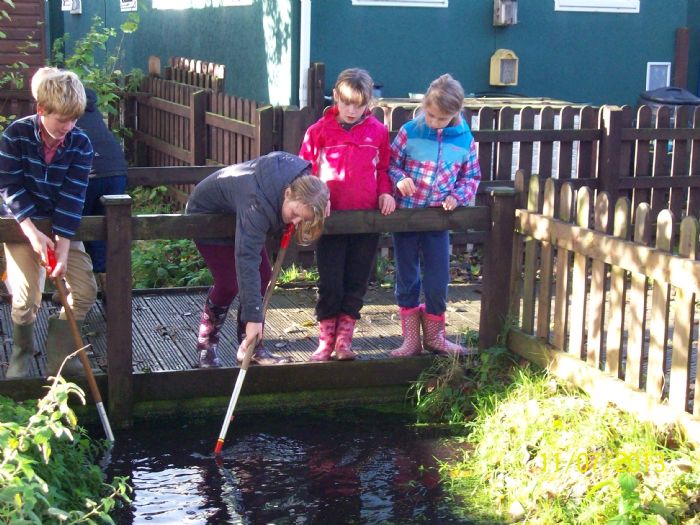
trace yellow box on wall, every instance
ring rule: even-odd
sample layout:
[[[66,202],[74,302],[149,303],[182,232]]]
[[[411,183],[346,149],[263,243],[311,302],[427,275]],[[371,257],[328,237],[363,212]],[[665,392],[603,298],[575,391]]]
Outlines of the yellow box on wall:
[[[518,79],[518,57],[512,50],[506,49],[497,49],[490,59],[490,85],[498,86],[517,85]]]

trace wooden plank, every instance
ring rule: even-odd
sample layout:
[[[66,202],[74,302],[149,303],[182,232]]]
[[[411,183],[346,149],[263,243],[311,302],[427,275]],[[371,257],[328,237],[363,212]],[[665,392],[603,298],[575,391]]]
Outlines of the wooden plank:
[[[552,244],[546,241],[542,241],[541,245],[540,260],[540,280],[538,298],[537,325],[536,336],[549,340],[552,294],[551,296],[553,275],[553,249]],[[555,208],[556,189],[552,179],[545,180],[543,207],[542,215],[554,218]]]
[[[573,152],[573,142],[566,140],[559,140],[558,179],[568,179],[574,176],[572,172]],[[575,122],[576,110],[571,107],[566,107],[561,111],[560,118],[560,126],[561,130],[575,129]]]
[[[494,129],[495,123],[495,117],[493,109],[484,107],[479,110],[478,117],[478,131],[473,129],[472,133],[477,143],[478,154],[478,158],[482,176],[482,184],[486,181],[495,180],[493,163],[494,151],[494,147],[493,142],[488,140],[482,133]]]
[[[635,153],[633,175],[636,180],[636,184],[643,182],[646,178],[650,178],[650,165],[651,161],[650,150],[650,142],[637,139],[629,139],[634,141]],[[638,190],[636,186],[633,192],[632,209],[635,211],[640,203],[650,203],[651,192],[640,185]],[[651,126],[651,109],[647,106],[641,106],[637,113],[636,123],[639,128]],[[620,179],[620,188],[623,188],[623,181]],[[624,140],[625,131],[623,128],[622,135]]]
[[[665,380],[665,365],[668,346],[667,342],[669,323],[670,286],[667,282],[655,280],[652,287],[652,297],[650,327],[650,337],[648,363],[646,378],[646,391],[654,399],[661,401]],[[670,252],[674,236],[673,226],[674,218],[670,210],[663,210],[657,217],[656,247],[658,250]]]
[[[509,142],[543,142],[566,141],[586,141],[588,142],[600,140],[602,134],[601,130],[594,125],[586,129],[553,129],[553,123],[554,113],[552,108],[545,108],[551,116],[552,128],[532,129],[506,130],[486,128],[481,128],[473,131],[474,138],[478,142],[488,143]]]
[[[605,306],[606,294],[606,266],[604,262],[594,259],[591,263],[591,281],[589,295],[589,314],[586,353],[587,364],[600,369],[604,356],[604,323],[606,316]],[[594,210],[594,230],[601,232],[606,232],[608,228],[609,210],[609,199],[607,193],[600,192],[596,195]]]
[[[626,272],[622,268],[612,265],[610,271],[610,311],[606,342],[605,371],[612,376],[622,378],[621,362],[623,345],[623,338],[625,322],[625,309],[627,290]],[[629,200],[625,198],[617,199],[614,216],[613,236],[626,240],[628,233],[630,213]]]
[[[689,175],[692,180],[700,179],[700,107],[696,107],[692,119],[694,129],[698,131],[698,137],[692,140],[690,146]],[[689,189],[688,196],[687,212],[688,216],[697,216],[700,212],[700,185]]]
[[[595,150],[594,143],[599,142],[602,138],[602,131],[598,130],[600,133],[597,138],[586,139],[584,138],[580,139],[577,172],[579,179],[591,179],[596,177],[596,167],[593,161]],[[598,124],[597,112],[590,106],[581,108],[580,117],[580,125],[582,129],[589,128],[595,128]]]
[[[569,278],[571,265],[570,264],[571,254],[563,247],[557,246],[556,255],[556,275],[555,290],[554,313],[555,324],[554,325],[553,342],[555,347],[562,350],[567,350],[566,339],[566,334],[568,323],[568,308],[570,288],[570,282]],[[571,184],[566,183],[561,187],[560,196],[558,218],[567,224],[572,218],[572,207],[574,195]]]
[[[625,360],[626,364],[624,374],[625,382],[635,388],[640,388],[642,384],[642,358],[645,353],[646,317],[647,313],[648,289],[647,278],[643,271],[631,271],[630,297],[630,321],[628,342]],[[643,245],[649,245],[651,238],[651,221],[650,204],[641,202],[636,211],[634,225],[634,242]]]
[[[254,138],[256,133],[254,125],[242,120],[238,120],[234,118],[227,117],[210,112],[206,112],[206,124],[221,130],[240,135],[244,137]]]
[[[571,354],[582,358],[586,357],[585,341],[587,272],[588,263],[586,254],[578,250],[574,250],[574,255],[572,282],[571,306],[569,311],[570,329],[569,350]],[[590,213],[591,191],[587,188],[582,188],[577,191],[576,208],[576,224],[583,229],[589,229]]]
[[[654,142],[652,173],[652,177],[665,176],[670,176],[670,163],[668,157],[668,141],[657,138]],[[660,211],[665,207],[668,200],[667,197],[668,191],[653,189],[651,196],[651,210],[652,216],[657,216]],[[670,112],[668,106],[662,106],[657,110],[656,117],[656,128],[668,127],[670,123]]]
[[[499,141],[497,144],[497,154],[496,179],[503,180],[511,180],[512,163],[513,141]],[[514,122],[515,110],[510,107],[504,107],[499,114],[499,130],[514,130]]]
[[[671,365],[668,374],[668,400],[670,405],[679,410],[686,410],[688,406],[688,386],[692,379],[691,370],[692,337],[694,322],[695,294],[689,293],[683,288],[677,288],[674,300],[674,314]],[[693,259],[696,258],[700,228],[697,217],[686,217],[681,223],[680,232],[679,255]]]
[[[685,139],[681,140],[672,140],[671,161],[671,177],[685,179],[688,175],[688,150],[687,146],[688,140]],[[687,192],[687,187],[671,188],[669,206],[675,217],[680,219],[686,215]],[[689,110],[693,108],[686,106],[681,106],[676,108],[675,123],[676,128],[687,128],[689,121]]]
[[[533,154],[533,141],[531,140],[520,140],[519,145],[519,154],[518,169],[523,170],[525,175],[529,176],[532,172]],[[534,109],[530,107],[525,107],[520,110],[520,128],[523,130],[533,130],[535,113]]]
[[[668,106],[662,106],[658,109],[664,111],[660,120],[657,113],[657,122],[656,126],[647,126],[644,128],[627,128],[623,130],[621,135],[623,140],[630,140],[653,141],[660,140],[664,142],[676,140],[683,141],[694,140],[698,138],[699,134],[698,130],[693,128],[674,128],[670,127],[670,111]],[[664,149],[664,154],[668,151]]]
[[[116,428],[128,427],[132,425],[133,390],[132,371],[132,347],[131,320],[132,306],[130,286],[124,287],[123,283],[131,283],[131,251],[123,248],[131,246],[131,198],[122,196],[104,196],[103,201],[106,212],[107,223],[106,227],[107,239],[106,269],[107,273],[106,294],[109,306],[109,323],[107,323],[108,365],[108,394],[110,419]]]
[[[523,305],[521,326],[523,331],[527,333],[533,333],[534,326],[535,304],[536,292],[537,258],[538,244],[535,239],[528,237],[525,241],[525,262],[523,282]],[[536,175],[532,175],[529,182],[527,206],[528,211],[534,213],[539,213],[540,194],[539,189],[539,177]]]
[[[523,295],[522,284],[522,277],[524,250],[524,236],[514,232],[513,235],[512,261],[510,273],[510,277],[511,281],[510,285],[511,297],[509,309],[509,317],[515,325],[520,326],[520,304]],[[515,209],[525,207],[527,194],[526,190],[524,173],[519,169],[515,175],[514,189],[516,193],[516,198]]]
[[[601,260],[608,264],[614,264],[622,267],[628,271],[647,274],[650,278],[679,287],[683,286],[697,294],[700,287],[700,261],[689,260],[654,248],[650,248],[627,241],[618,240],[613,237],[571,225],[566,225],[558,221],[532,214],[526,210],[516,210],[516,227],[519,232],[541,239],[548,239],[560,246],[587,256]]]

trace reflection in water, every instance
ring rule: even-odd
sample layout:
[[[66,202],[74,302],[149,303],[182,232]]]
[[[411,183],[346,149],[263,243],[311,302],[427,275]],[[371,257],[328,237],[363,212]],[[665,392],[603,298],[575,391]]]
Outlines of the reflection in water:
[[[156,428],[139,429],[118,437],[108,475],[130,475],[135,489],[132,506],[114,517],[118,524],[128,525],[141,523],[156,524],[194,523],[209,524],[237,523],[252,524],[360,524],[467,523],[452,514],[450,503],[440,490],[434,457],[445,458],[449,452],[448,441],[418,433],[404,422],[372,419],[347,420],[293,417],[237,416],[221,459],[216,462],[211,454],[219,423],[211,421],[186,424],[169,422]]]

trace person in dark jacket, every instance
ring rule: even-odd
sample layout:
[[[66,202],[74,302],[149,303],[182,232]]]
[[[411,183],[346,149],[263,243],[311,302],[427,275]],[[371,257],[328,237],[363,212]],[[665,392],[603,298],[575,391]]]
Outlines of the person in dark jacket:
[[[264,248],[267,234],[282,230],[284,225],[292,223],[297,226],[297,239],[300,244],[308,244],[320,236],[324,224],[329,192],[325,183],[311,174],[310,163],[288,153],[274,152],[253,160],[224,168],[212,174],[196,185],[187,203],[186,213],[223,213],[235,215],[235,239],[202,239],[195,242],[215,281],[209,291],[201,318],[198,334],[199,365],[203,368],[222,366],[217,349],[220,333],[231,303],[238,294],[240,306],[239,343],[244,337],[247,341],[259,340],[252,360],[263,365],[277,362],[262,346],[263,325],[262,298],[271,276],[271,267]],[[238,361],[242,361],[246,342],[242,341],[237,354]]]
[[[105,215],[105,208],[99,199],[104,195],[120,195],[125,193],[127,182],[127,163],[121,145],[105,123],[102,114],[96,106],[97,99],[96,94],[92,89],[86,88],[86,107],[85,112],[76,125],[86,133],[90,139],[94,150],[94,157],[83,209],[83,215]],[[86,250],[91,257],[94,271],[97,275],[104,293],[104,278],[106,259],[106,242],[103,240],[85,241]]]

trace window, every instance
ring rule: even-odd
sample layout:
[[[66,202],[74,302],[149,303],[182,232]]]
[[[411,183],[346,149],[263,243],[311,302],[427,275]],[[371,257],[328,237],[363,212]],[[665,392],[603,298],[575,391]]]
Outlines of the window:
[[[441,7],[448,8],[448,0],[352,0],[352,5],[363,6],[383,6],[406,7]]]
[[[670,86],[671,62],[647,62],[646,87],[647,91]]]
[[[601,12],[626,13],[639,13],[640,9],[640,4],[639,0],[555,0],[555,11],[578,11]]]

